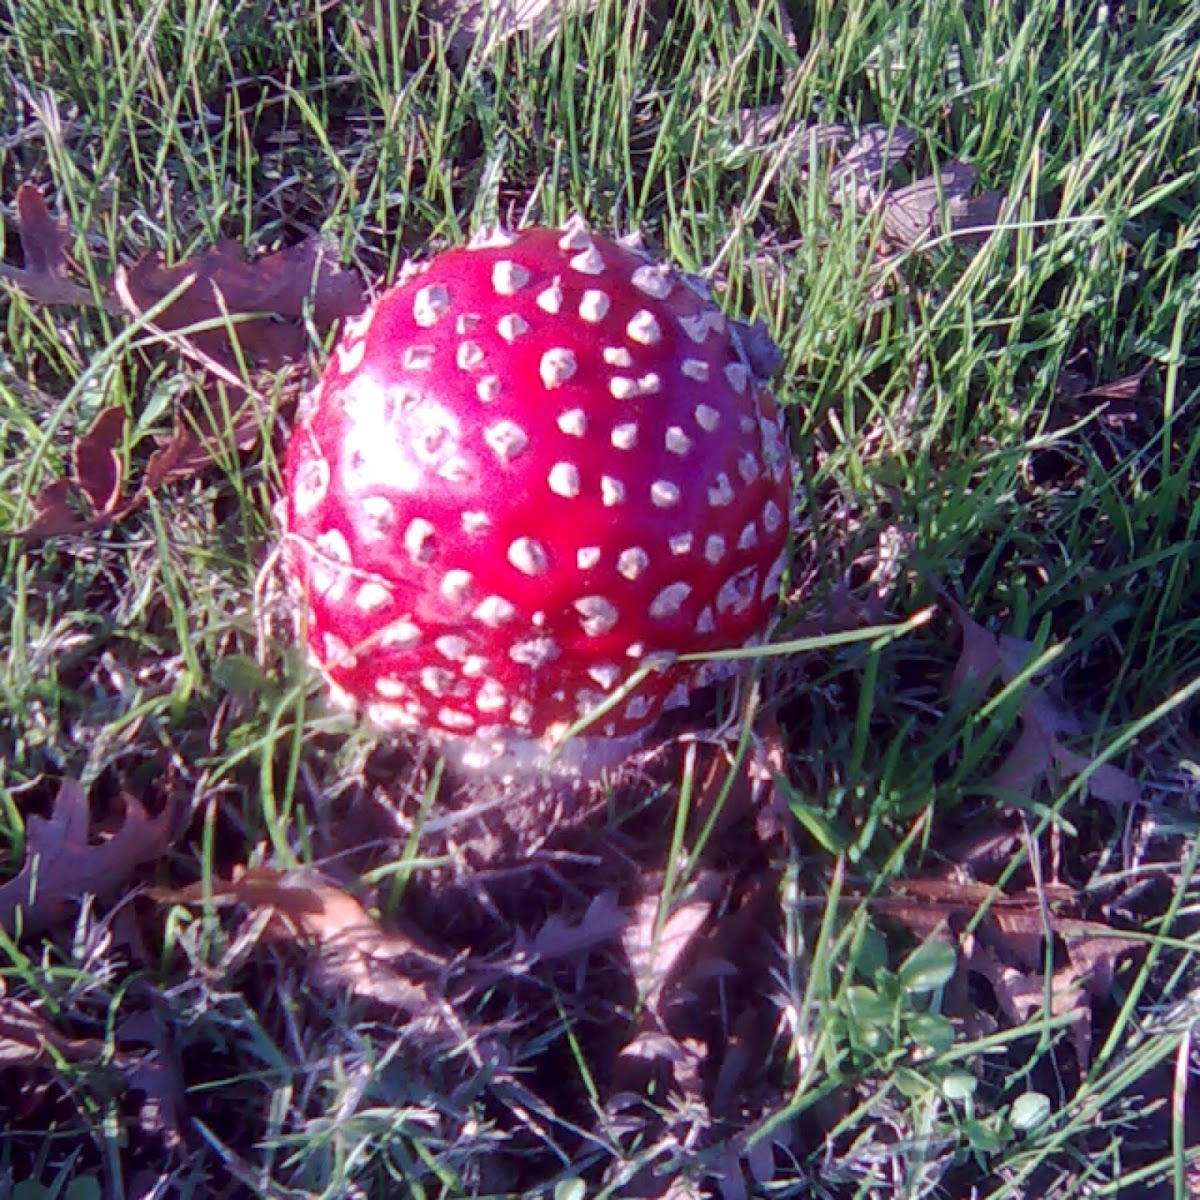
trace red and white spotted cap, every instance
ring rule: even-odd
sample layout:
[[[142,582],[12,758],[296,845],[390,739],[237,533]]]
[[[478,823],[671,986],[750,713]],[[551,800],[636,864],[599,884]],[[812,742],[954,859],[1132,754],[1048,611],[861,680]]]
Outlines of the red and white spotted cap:
[[[346,331],[292,437],[286,463],[285,562],[302,601],[301,622],[312,658],[336,690],[380,726],[424,730],[445,743],[464,764],[510,771],[553,763],[569,770],[620,761],[660,716],[707,676],[676,656],[754,645],[770,626],[785,565],[790,474],[780,416],[770,392],[750,367],[739,333],[713,304],[677,273],[573,220],[564,228],[496,234],[442,254],[386,293]],[[567,730],[600,709],[585,735],[562,745]],[[637,686],[629,681],[647,663],[655,667]]]

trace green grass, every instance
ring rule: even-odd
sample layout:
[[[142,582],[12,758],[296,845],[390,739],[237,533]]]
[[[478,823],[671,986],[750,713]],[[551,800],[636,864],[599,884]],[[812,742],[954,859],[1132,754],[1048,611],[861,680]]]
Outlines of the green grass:
[[[0,939],[0,1003],[25,1002],[63,1034],[104,1040],[107,1055],[0,1066],[0,1190],[20,1195],[134,1196],[160,1178],[165,1195],[623,1195],[655,1173],[738,1195],[734,1175],[763,1197],[1183,1197],[1200,1184],[1195,1066],[1200,619],[1200,15],[1167,0],[1120,5],[920,2],[570,6],[550,31],[475,43],[395,4],[24,0],[0,18],[0,199],[34,179],[75,230],[74,257],[95,282],[149,249],[175,260],[232,237],[251,255],[322,232],[371,282],[491,221],[554,222],[579,209],[601,230],[644,234],[686,270],[713,273],[725,307],[767,321],[785,356],[777,388],[794,428],[802,525],[782,639],[937,611],[904,635],[763,661],[765,721],[731,720],[726,747],[740,761],[776,754],[778,820],[756,826],[749,782],[704,783],[708,757],[671,757],[610,797],[609,819],[562,843],[556,872],[515,890],[493,871],[500,917],[450,919],[475,885],[453,871],[433,763],[387,749],[320,707],[285,623],[256,624],[255,583],[274,542],[281,438],[240,454],[231,436],[208,471],[160,490],[112,529],[78,538],[0,542],[0,865],[19,870],[31,815],[44,814],[62,775],[82,778],[107,829],[120,791],[180,807],[180,838],[138,881],[210,888],[241,865],[321,865],[385,916],[442,944],[445,1006],[406,1022],[391,995],[324,987],[314,961],[242,911],[109,898],[39,939]],[[121,454],[134,480],[178,411],[221,402],[201,368],[105,311],[36,307],[7,286],[0,294],[0,531],[19,529],[39,488],[66,469],[73,437],[114,404],[131,417]],[[976,978],[965,999],[878,901],[957,866],[1000,894],[1066,886],[1076,914],[1135,942],[1105,995],[1087,996],[1089,1060],[1078,1060],[1078,1026],[1037,1002],[1016,1022]],[[594,944],[585,958],[514,966],[512,937],[535,936],[555,912],[575,923],[607,887],[648,908],[656,938],[690,905],[709,905],[702,952],[736,959],[734,982],[694,981],[694,1038],[723,1084],[640,1092],[615,1054],[641,1010],[618,945]],[[881,209],[837,201],[801,127],[816,121],[914,131],[896,187],[958,160],[1004,198],[996,228],[907,250],[886,244]],[[991,631],[1026,640],[1053,660],[1052,695],[1080,723],[1069,744],[1140,778],[1140,804],[1104,802],[1067,774],[1015,795],[991,784],[1026,712],[1028,678],[969,697],[947,692],[959,636],[948,596]],[[132,1017],[157,1023],[179,1112],[177,1133],[154,1131],[126,1062]],[[1079,391],[1146,370],[1125,421]],[[772,129],[748,139],[746,111],[779,106]],[[749,1064],[736,1075],[722,1022],[736,1030]],[[297,379],[267,390],[285,413]],[[18,260],[7,206],[2,257]],[[313,369],[328,349],[312,331]]]

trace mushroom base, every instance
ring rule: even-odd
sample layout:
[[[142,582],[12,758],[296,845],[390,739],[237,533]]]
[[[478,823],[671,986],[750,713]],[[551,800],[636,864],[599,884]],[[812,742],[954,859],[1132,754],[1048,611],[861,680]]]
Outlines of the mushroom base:
[[[423,727],[404,705],[379,701],[362,704],[339,685],[310,650],[309,663],[325,680],[327,701],[331,707],[356,714],[378,733],[407,735],[434,748],[452,772],[462,778],[518,785],[542,782],[568,785],[600,782],[634,764],[639,756],[659,742],[662,721],[678,710],[686,709],[695,693],[716,683],[738,679],[744,668],[740,662],[715,659],[697,665],[690,676],[690,687],[677,687],[665,699],[662,717],[624,736],[577,736],[565,739],[549,734],[539,737],[517,727],[493,727],[477,734],[459,734]],[[766,639],[755,635],[748,644],[757,644]]]
[[[531,781],[541,778],[557,781],[592,781],[622,768],[646,743],[645,733],[618,738],[581,736],[558,742],[550,738],[535,738],[514,729],[504,737],[466,737],[438,734],[426,735],[452,769],[464,774],[507,782]]]
[[[454,774],[467,778],[517,784],[543,781],[560,783],[595,782],[627,765],[647,745],[652,726],[625,737],[580,736],[564,740],[547,736],[538,738],[516,728],[499,730],[486,736],[469,736],[422,728],[401,707],[378,703],[361,705],[322,671],[327,687],[327,700],[331,707],[361,716],[367,724],[382,734],[406,734],[433,747]]]

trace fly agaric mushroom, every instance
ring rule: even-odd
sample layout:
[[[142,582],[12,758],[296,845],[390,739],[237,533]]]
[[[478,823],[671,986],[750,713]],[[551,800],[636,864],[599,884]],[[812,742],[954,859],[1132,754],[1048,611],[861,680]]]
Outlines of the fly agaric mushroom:
[[[737,330],[688,280],[626,244],[599,237],[575,219],[562,228],[494,234],[441,254],[388,291],[347,327],[292,437],[286,461],[285,564],[301,600],[300,623],[312,658],[340,697],[384,728],[422,729],[464,765],[514,773],[536,768],[589,772],[625,759],[663,712],[713,673],[677,657],[751,645],[765,637],[785,567],[790,481],[780,415]],[[563,740],[570,727],[596,713],[583,735]]]

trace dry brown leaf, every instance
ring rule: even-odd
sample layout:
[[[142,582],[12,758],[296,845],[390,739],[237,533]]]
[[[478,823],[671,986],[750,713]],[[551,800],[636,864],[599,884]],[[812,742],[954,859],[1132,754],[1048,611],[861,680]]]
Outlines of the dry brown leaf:
[[[962,643],[949,683],[950,694],[961,695],[970,700],[979,700],[1001,668],[998,637],[968,615],[963,608],[952,601],[948,601],[960,631]]]
[[[841,146],[853,140],[854,134],[849,126],[837,123],[821,123],[784,125],[784,104],[772,104],[741,110],[737,117],[736,131],[741,149],[755,150],[775,141],[786,140],[805,171],[814,159],[828,158],[836,153]]]
[[[763,811],[770,804],[764,804],[763,797],[771,794],[772,776],[767,762],[760,762],[757,756],[761,745],[756,741],[744,759],[733,760],[719,748],[697,760],[697,780],[689,816],[689,828],[698,832],[708,829],[710,838],[719,839],[734,827]],[[761,746],[769,746],[771,734],[778,731],[772,714],[764,714],[759,722],[763,732]]]
[[[353,896],[311,871],[280,872],[267,868],[251,868],[227,883],[194,884],[182,889],[152,893],[159,902],[195,905],[211,901],[215,906],[244,905],[255,911],[271,911],[272,918],[265,927],[265,936],[275,941],[304,943],[313,956],[314,983],[335,993],[346,991],[388,1004],[415,1016],[429,1011],[435,1005],[430,985],[445,969],[449,960],[399,930],[386,930]]]
[[[119,888],[138,865],[161,855],[169,845],[173,815],[169,807],[156,818],[150,818],[138,800],[124,795],[124,823],[106,841],[89,842],[90,818],[86,794],[80,782],[69,778],[62,783],[49,818],[29,817],[26,840],[26,861],[19,874],[0,887],[0,928],[28,937],[67,917],[75,900],[89,894],[104,898]]]
[[[849,126],[833,123],[796,125],[781,133],[781,104],[742,111],[737,131],[741,150],[752,150],[770,141],[785,143],[799,164],[801,181],[808,181],[812,167],[826,165],[830,201],[836,205],[852,204],[861,210],[880,204],[886,240],[897,248],[912,249],[939,235],[982,238],[999,220],[1003,199],[1001,191],[983,191],[973,195],[978,174],[973,166],[953,160],[936,174],[893,189],[887,178],[917,143],[917,133],[903,126],[866,125],[856,135]]]
[[[737,1147],[727,1144],[721,1152],[719,1160],[713,1165],[711,1177],[716,1184],[722,1200],[749,1200],[749,1195],[741,1163],[741,1156]]]
[[[1036,966],[1015,965],[1005,955],[1006,945],[997,946],[983,941],[968,954],[966,966],[984,976],[991,984],[1002,1012],[1018,1025],[1024,1023],[1048,1005],[1049,1015],[1071,1017],[1072,1041],[1081,1072],[1090,1064],[1092,1033],[1092,1013],[1090,998],[1108,998],[1117,965],[1137,948],[1129,940],[1112,937],[1100,926],[1100,932],[1066,939],[1068,960],[1051,973],[1048,982],[1039,962]]]
[[[0,1068],[53,1064],[55,1057],[74,1062],[98,1061],[105,1052],[104,1040],[71,1038],[54,1029],[36,1010],[21,1001],[0,996]]]
[[[148,460],[143,477],[143,486],[148,492],[152,492],[168,483],[191,477],[213,465],[214,460],[211,445],[206,445],[196,433],[188,427],[177,426],[173,435],[157,437],[158,447]]]
[[[56,479],[44,486],[32,500],[33,515],[27,524],[16,532],[14,536],[30,541],[82,532],[88,528],[88,520],[80,516],[70,504],[71,485],[68,479]]]
[[[247,396],[229,419],[233,430],[211,428],[223,418],[201,414],[177,422],[176,431],[152,456],[138,491],[122,505],[123,469],[118,447],[126,426],[120,409],[106,409],[73,447],[72,464],[81,512],[73,508],[71,482],[56,479],[34,498],[32,519],[13,535],[28,541],[93,532],[125,517],[150,493],[167,482],[191,476],[214,463],[213,446],[234,443],[242,451],[256,444],[264,424],[255,394],[241,378],[239,350],[252,366],[273,370],[306,357],[309,343],[305,325],[311,307],[311,322],[320,330],[362,311],[367,301],[366,287],[357,272],[341,268],[320,240],[315,238],[246,262],[234,244],[226,242],[168,269],[153,253],[117,273],[104,307],[138,317],[182,287],[183,291],[156,314],[149,327],[163,332],[212,375]],[[0,273],[39,303],[93,304],[92,293],[67,282],[69,231],[64,222],[53,219],[41,190],[28,183],[19,189],[16,204],[18,229],[27,261],[23,269],[0,264]]]
[[[987,781],[987,786],[1001,795],[1032,797],[1043,779],[1048,776],[1054,764],[1054,742],[1039,725],[1031,721],[1023,721],[1021,731],[1016,742]]]
[[[629,922],[629,914],[620,907],[615,889],[606,889],[594,897],[579,920],[573,923],[558,913],[552,914],[544,923],[531,942],[525,937],[519,937],[514,948],[517,952],[543,960],[559,959],[576,956],[619,938]]]
[[[357,273],[340,268],[319,240],[311,240],[246,261],[235,243],[225,241],[197,256],[167,268],[158,254],[146,255],[123,273],[118,292],[133,316],[140,316],[172,295],[178,293],[153,319],[154,328],[184,336],[199,352],[232,371],[239,366],[238,347],[253,366],[272,370],[305,357],[309,343],[302,319],[311,296],[313,321],[320,329],[360,312],[366,304],[366,290]]]
[[[118,511],[124,479],[122,460],[118,450],[126,428],[126,416],[122,408],[111,407],[101,411],[88,431],[75,440],[71,450],[72,479],[55,479],[42,488],[32,502],[33,517],[13,535],[29,543],[56,536],[77,535],[101,529],[127,512],[130,506]],[[72,503],[72,495],[76,495],[81,513]]]
[[[153,492],[168,483],[190,478],[214,465],[233,445],[240,453],[251,450],[264,434],[264,414],[256,397],[247,396],[225,417],[215,398],[198,412],[182,414],[171,435],[155,435],[157,447],[146,464],[141,483],[142,492]]]
[[[184,1115],[186,1108],[186,1085],[179,1060],[169,1032],[156,1012],[144,1010],[127,1017],[117,1028],[118,1041],[124,1051],[120,1060],[127,1087],[143,1094],[137,1115],[142,1129],[157,1136],[168,1149],[181,1145],[184,1139]]]
[[[1146,376],[1152,364],[1148,362],[1135,372],[1115,380],[1100,383],[1086,388],[1078,395],[1078,399],[1108,400],[1125,401],[1141,397]]]
[[[1098,413],[1098,421],[1107,428],[1119,428],[1139,421],[1143,418],[1142,403],[1145,398],[1145,383],[1151,364],[1146,362],[1138,371],[1115,380],[1100,382],[1090,387],[1085,376],[1080,376],[1081,383],[1072,389],[1071,372],[1064,372],[1060,382],[1059,392],[1074,409],[1088,408]]]
[[[137,1117],[142,1130],[157,1135],[168,1148],[182,1144],[184,1133],[182,1118],[185,1100],[185,1083],[166,1031],[151,1012],[141,1011],[125,1019],[117,1026],[115,1054],[103,1039],[70,1037],[55,1028],[40,1012],[26,1003],[0,995],[0,1068],[54,1068],[58,1061],[110,1065],[119,1071],[129,1089],[143,1094]]]
[[[844,201],[846,186],[850,185],[855,203],[865,207],[872,202],[889,172],[901,162],[918,140],[915,132],[902,126],[866,125],[856,133],[850,126],[837,123],[796,124],[783,129],[783,106],[778,104],[743,110],[739,115],[737,130],[741,149],[753,150],[772,142],[784,142],[799,165],[802,179],[807,179],[813,166],[826,166],[830,197],[835,204]]]
[[[125,432],[126,418],[121,408],[106,409],[72,449],[73,475],[90,515],[80,515],[71,504],[72,482],[62,478],[47,485],[33,501],[34,517],[14,535],[28,542],[58,536],[96,532],[129,516],[146,498],[168,483],[190,478],[214,465],[231,445],[242,453],[252,448],[263,434],[263,414],[255,397],[246,396],[226,419],[215,404],[179,423],[171,436],[155,435],[158,447],[150,456],[134,494],[122,503],[123,465],[117,447]]]
[[[93,513],[89,516],[79,515],[69,502],[72,491],[72,481],[59,478],[46,486],[33,501],[34,515],[30,522],[10,535],[30,543],[53,537],[79,536],[100,531],[122,520],[146,498],[150,489],[144,485],[123,504],[116,504],[107,512]]]
[[[655,1096],[668,1087],[679,1096],[678,1121],[669,1121],[663,1135],[706,1144],[727,1134],[729,1121],[737,1121],[750,1100],[771,1057],[769,1047],[777,1013],[760,982],[767,960],[763,949],[773,941],[774,882],[757,876],[738,880],[710,871],[697,878],[680,904],[661,922],[659,911],[662,902],[653,893],[639,905],[624,941],[641,1000],[634,1036],[621,1047],[614,1070],[615,1083],[622,1091]]]
[[[1055,389],[1055,397],[1076,400],[1085,394],[1089,387],[1088,375],[1083,371],[1066,366],[1059,374],[1056,380]]]
[[[124,409],[115,405],[102,410],[86,433],[76,441],[72,449],[72,463],[75,480],[95,513],[111,514],[120,499],[123,483],[123,464],[119,449],[124,436],[127,421]]]
[[[172,435],[157,438],[158,447],[148,460],[143,478],[143,487],[151,492],[169,483],[190,478],[212,466],[215,460],[212,443],[205,443],[191,428],[177,427]]]
[[[1055,775],[1074,779],[1090,767],[1092,759],[1063,744],[1062,737],[1078,737],[1084,732],[1081,722],[1055,702],[1043,687],[1029,685],[1022,696],[1019,714],[1021,728],[1018,738],[988,782],[999,791],[1031,797],[1044,780]],[[1025,670],[1035,649],[1029,642],[1003,635],[994,635],[968,615],[961,605],[948,601],[962,634],[962,645],[951,679],[951,688],[972,697],[980,695],[990,681],[998,676],[1008,685]],[[1103,764],[1088,776],[1088,790],[1095,798],[1128,806],[1140,801],[1142,791],[1133,776],[1111,764]]]
[[[724,878],[711,871],[699,876],[683,902],[673,906],[664,919],[659,916],[664,899],[660,891],[663,881],[661,877],[637,901],[622,935],[622,944],[636,982],[641,1003],[652,1014],[660,1017],[659,1006],[664,990],[682,966],[685,956],[714,911],[714,907],[726,887]]]
[[[557,33],[568,5],[589,13],[599,0],[426,0],[422,6],[430,19],[447,31],[452,55],[460,63],[465,60],[473,46],[478,42],[482,57],[490,55],[498,45],[521,32],[531,31],[540,42],[545,42]],[[409,20],[407,3],[399,8],[393,3],[388,11],[388,19],[394,22]],[[376,24],[369,5],[366,20],[371,29]]]
[[[1071,779],[1081,774],[1090,766],[1091,759],[1062,744],[1062,736],[1079,737],[1083,733],[1082,723],[1052,700],[1044,688],[1029,687],[1021,703],[1022,735],[991,780],[997,788],[1017,787],[1022,795],[1029,795],[1042,779],[1054,772]],[[1122,804],[1134,804],[1140,800],[1140,788],[1132,776],[1109,763],[1093,770],[1088,779],[1088,790],[1096,798]],[[996,640],[1000,657],[1000,676],[1008,684],[1022,672],[1034,651],[1031,643],[1003,636]]]
[[[965,985],[967,971],[976,971],[990,982],[1002,1013],[1016,1024],[1023,1024],[1049,1000],[1051,1015],[1070,1015],[1077,1059],[1083,1070],[1091,1059],[1091,1000],[1109,997],[1117,969],[1123,960],[1142,951],[1142,945],[1107,925],[1073,915],[1079,904],[1073,891],[1061,885],[1013,894],[997,894],[987,885],[938,879],[906,880],[889,895],[873,899],[872,910],[907,927],[920,941],[935,937],[952,940],[958,951],[959,966],[947,1013],[964,1020],[975,1016]],[[1050,957],[1057,964],[1046,981],[1046,938],[1057,939],[1063,953]],[[988,909],[969,934],[965,932],[986,904]]]
[[[793,821],[789,806],[778,785],[778,780],[787,777],[788,751],[776,710],[767,707],[759,713],[757,720],[759,735],[748,756],[743,774],[748,787],[748,797],[753,807],[755,835],[764,846],[784,843]]]
[[[877,190],[888,173],[903,160],[918,140],[916,133],[904,127],[889,128],[881,125],[871,125],[862,129],[847,149],[839,153],[829,172],[829,183],[836,197],[848,181],[858,189],[867,189],[867,196]]]
[[[37,304],[67,304],[81,306],[93,305],[95,301],[91,291],[70,282],[66,277],[71,261],[67,251],[72,239],[67,222],[53,217],[41,189],[28,181],[18,188],[15,205],[17,230],[25,257],[25,267],[19,268],[0,262],[0,279],[6,279]]]
[[[883,197],[883,221],[885,237],[896,247],[912,248],[932,237],[947,234],[961,237],[972,231],[971,236],[982,236],[998,222],[1004,194],[997,191],[984,191],[973,197],[969,195],[976,183],[976,170],[968,164],[953,162],[943,168],[936,177],[927,177],[902,188],[886,192]]]
[[[26,270],[40,276],[55,279],[64,277],[70,264],[67,251],[72,239],[66,221],[54,218],[50,212],[42,192],[34,184],[24,183],[18,190],[16,201],[17,222],[26,262]]]
[[[309,347],[303,320],[310,303],[313,324],[321,330],[362,311],[367,301],[365,285],[357,272],[342,268],[318,237],[246,262],[234,243],[224,242],[201,254],[166,268],[158,254],[147,254],[119,275],[122,286],[103,295],[103,306],[113,312],[128,311],[137,317],[187,283],[181,294],[156,316],[155,328],[177,333],[197,324],[214,326],[187,334],[190,342],[220,366],[229,369],[239,365],[233,338],[254,365],[273,370],[304,357]],[[93,293],[68,281],[70,233],[65,223],[52,217],[42,191],[28,182],[19,188],[16,200],[17,227],[27,263],[22,269],[0,263],[0,278],[7,279],[37,303],[94,305]]]
[[[712,1090],[711,1110],[718,1116],[734,1116],[744,1087],[751,1077],[762,1052],[763,1028],[768,1023],[770,1014],[764,1011],[766,1005],[748,1006],[739,1014],[725,1046],[720,1065]]]

